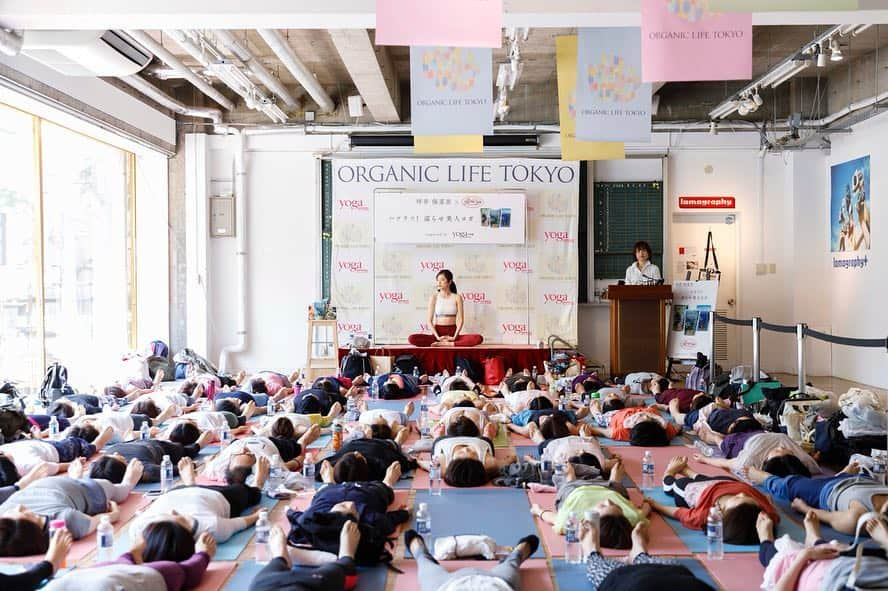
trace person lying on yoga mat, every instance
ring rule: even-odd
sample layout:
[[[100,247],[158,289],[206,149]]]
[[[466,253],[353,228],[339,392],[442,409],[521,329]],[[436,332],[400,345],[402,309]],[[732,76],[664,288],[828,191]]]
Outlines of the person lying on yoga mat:
[[[145,509],[134,518],[129,529],[130,540],[136,540],[150,524],[163,521],[187,522],[186,527],[193,537],[206,532],[213,536],[218,543],[224,543],[238,532],[254,525],[259,515],[258,511],[242,516],[248,508],[260,502],[262,489],[269,475],[269,462],[263,457],[254,458],[256,470],[254,486],[246,485],[252,466],[237,464],[232,459],[232,465],[225,473],[225,486],[196,485],[194,462],[189,458],[183,458],[177,464],[182,485],[158,497]]]
[[[103,448],[113,435],[113,431],[108,427],[100,433],[95,427],[89,425],[81,427],[77,426],[69,428],[64,437],[58,440],[40,439],[23,439],[8,444],[0,445],[0,452],[14,463],[19,474],[27,473],[37,464],[46,463],[48,467],[48,474],[52,475],[66,471],[70,463],[79,457],[87,458]]]
[[[647,503],[637,508],[629,499],[628,492],[621,482],[625,474],[622,461],[617,461],[611,468],[609,477],[606,479],[599,473],[596,477],[593,471],[582,478],[577,477],[577,465],[572,462],[567,462],[564,483],[557,489],[555,502],[556,510],[545,510],[538,504],[533,504],[530,511],[544,522],[552,525],[555,534],[564,535],[566,524],[572,512],[580,518],[587,511],[597,511],[600,516],[600,541],[604,547],[616,549],[627,549],[631,547],[631,532],[637,524],[646,520],[652,509]]]
[[[52,416],[70,418],[87,414],[96,414],[102,412],[102,407],[101,402],[97,396],[93,395],[78,394],[61,397],[52,403],[49,408],[48,413]]]
[[[559,396],[554,390],[539,390],[533,389],[512,392],[504,395],[505,403],[508,408],[509,414],[517,414],[529,409],[531,403],[538,398],[547,398],[554,408],[559,402]]]
[[[64,528],[59,528],[50,539],[47,551],[43,560],[31,566],[24,571],[14,574],[0,573],[0,588],[16,591],[33,591],[42,587],[44,581],[50,579],[62,568],[73,541],[71,534]]]
[[[337,560],[312,568],[293,569],[286,535],[281,528],[276,526],[271,529],[268,542],[272,560],[255,576],[250,585],[249,591],[276,591],[283,589],[290,591],[341,591],[354,588],[358,575],[354,558],[361,538],[359,526],[355,521],[346,520],[341,528],[338,556]]]
[[[451,270],[443,269],[436,274],[437,292],[430,297],[428,308],[428,325],[432,327],[432,335],[413,334],[408,337],[408,341],[411,345],[419,347],[440,346],[450,346],[469,347],[479,345],[484,341],[480,334],[461,334],[464,322],[463,299],[458,293]]]
[[[648,552],[649,538],[649,521],[639,521],[631,530],[630,554],[624,559],[604,557],[601,552],[602,545],[593,524],[583,520],[580,523],[580,538],[583,554],[586,558],[586,578],[597,591],[636,591],[642,589],[680,589],[684,591],[714,591],[709,585],[698,579],[685,566],[678,564],[672,559],[651,556]]]
[[[174,473],[177,473],[176,464],[184,457],[194,458],[213,438],[212,432],[200,433],[194,424],[186,422],[177,424],[170,435],[170,439],[134,440],[111,445],[106,448],[104,453],[91,463],[89,473],[91,478],[102,478],[114,483],[122,482],[128,463],[135,458],[143,464],[143,472],[141,482],[160,482],[160,465],[165,455],[169,456],[174,465]],[[191,443],[181,443],[187,440]]]
[[[178,514],[174,520],[154,522],[148,525],[128,551],[112,561],[102,562],[90,567],[77,569],[75,574],[65,575],[46,588],[51,591],[76,590],[91,588],[107,588],[110,582],[114,588],[148,590],[160,587],[169,591],[181,591],[198,587],[216,551],[216,542],[210,534],[204,532],[195,540],[191,529],[194,525],[191,519]]]
[[[775,522],[780,521],[776,510],[767,497],[751,486],[727,476],[707,476],[698,474],[690,469],[685,456],[677,456],[672,458],[664,473],[663,488],[666,494],[674,498],[675,506],[669,507],[649,498],[645,499],[655,511],[674,519],[679,519],[685,527],[698,530],[705,530],[711,507],[718,506],[722,514],[724,541],[731,544],[750,545],[758,542],[755,525],[759,513],[764,512]]]
[[[539,538],[535,535],[529,535],[522,538],[517,542],[514,548],[504,560],[491,569],[464,568],[451,572],[436,561],[429,551],[422,536],[411,528],[404,533],[405,544],[417,562],[419,587],[420,591],[456,591],[468,589],[477,589],[503,591],[507,589],[515,591],[520,590],[521,564],[533,555],[539,547]]]
[[[672,399],[677,401],[678,412],[687,413],[691,410],[694,401],[703,397],[708,397],[704,392],[696,390],[681,387],[681,383],[672,382],[666,378],[662,378],[651,383],[650,389],[657,403],[655,406],[664,411],[669,411]]]
[[[704,393],[693,397],[687,411],[682,413],[680,410],[679,401],[674,399],[669,402],[667,408],[674,421],[678,424],[682,425],[685,430],[692,431],[695,429],[701,410],[707,408],[711,411],[715,406],[716,399]],[[662,408],[662,405],[655,407]]]
[[[252,394],[244,392],[240,390],[233,390],[226,392],[217,392],[213,400],[214,405],[218,407],[218,405],[221,401],[225,400],[237,403],[240,408],[252,403],[255,407],[254,415],[263,414],[266,412],[267,404],[270,398],[276,402],[280,399],[276,397],[271,397],[265,394]],[[283,400],[288,394],[288,390],[280,390],[277,395]]]
[[[80,462],[71,463],[71,476],[53,476],[39,480],[10,496],[0,507],[0,556],[28,556],[46,552],[49,544],[47,525],[51,520],[62,519],[74,539],[80,539],[95,531],[102,515],[107,515],[113,523],[120,517],[117,503],[125,501],[141,477],[142,467],[138,460],[133,460],[128,467],[123,481],[118,485],[102,479],[80,479],[83,467]]]
[[[32,469],[21,475],[12,460],[0,450],[0,503],[4,502],[16,492],[25,488],[32,483],[49,475],[49,466],[47,462],[41,461],[33,465]]]
[[[499,475],[502,467],[517,461],[517,457],[513,454],[501,460],[495,457],[494,443],[489,439],[480,437],[441,436],[434,441],[431,454],[438,457],[444,482],[453,487],[478,487],[486,485],[493,477]],[[427,471],[430,469],[430,460],[418,460],[419,467]]]
[[[861,533],[868,532],[881,548],[865,548],[859,561],[854,547],[826,541],[821,534],[820,521],[814,511],[809,511],[804,518],[805,539],[803,545],[784,536],[780,543],[780,550],[775,546],[774,523],[764,514],[760,514],[756,526],[761,544],[759,552],[759,560],[762,566],[766,567],[761,588],[767,591],[797,591],[818,590],[841,591],[847,589],[888,589],[888,561],[885,556],[888,549],[888,522],[883,518],[873,518],[861,523]]]
[[[337,416],[341,411],[343,406],[347,405],[347,398],[336,390],[334,391],[329,391],[323,388],[309,388],[303,390],[292,399],[292,412],[299,414],[303,414],[312,415],[313,414]]]
[[[441,394],[438,405],[436,410],[439,415],[443,415],[447,411],[456,407],[467,407],[472,406],[485,411],[490,415],[495,414],[499,411],[498,406],[485,396],[479,394],[473,390],[462,390],[457,388]]]
[[[290,412],[278,413],[273,417],[271,421],[267,421],[261,424],[253,424],[249,428],[254,434],[267,437],[273,435],[273,429],[278,420],[283,418],[289,421],[292,425],[296,436],[300,436],[313,426],[316,425],[320,428],[329,427],[342,408],[337,403],[329,414],[323,416],[317,413],[309,414],[299,414]]]
[[[465,370],[461,370],[454,375],[444,377],[440,384],[435,384],[432,388],[433,393],[437,395],[455,390],[464,391],[473,391],[480,395],[483,395],[482,388],[480,384],[469,378]]]
[[[559,439],[573,435],[591,436],[593,432],[591,425],[585,424],[578,425],[572,421],[571,411],[553,411],[552,414],[542,414],[537,418],[537,422],[531,421],[525,426],[516,425],[511,423],[506,425],[509,430],[529,438],[538,445],[538,450],[541,455],[549,444]]]
[[[395,372],[391,372],[374,377],[377,385],[380,399],[399,399],[410,398],[418,395],[421,391],[420,386],[429,383],[428,376],[424,374],[417,378],[410,374],[404,374]]]
[[[833,477],[813,478],[798,475],[776,476],[765,470],[749,467],[744,468],[743,473],[751,482],[762,485],[770,494],[779,499],[792,502],[793,509],[802,513],[813,512],[819,520],[826,523],[841,533],[853,535],[860,516],[870,512],[879,512],[883,518],[888,519],[888,486],[859,473],[860,469],[859,465],[853,462]]]
[[[693,455],[696,461],[740,473],[747,467],[758,468],[775,475],[784,476],[795,474],[806,476],[820,473],[821,469],[811,456],[786,434],[757,431],[745,431],[723,435],[714,432],[702,423],[697,430],[697,436],[706,443],[719,446],[725,458],[708,457],[698,454]]]
[[[456,436],[479,437],[483,436],[492,440],[496,438],[498,431],[498,424],[492,421],[486,412],[472,406],[465,405],[452,408],[446,411],[435,426],[432,432],[433,437],[439,437],[445,435]]]
[[[590,404],[590,411],[598,426],[590,425],[588,430],[591,434],[605,437],[619,441],[629,441],[632,446],[668,446],[673,438],[680,434],[682,428],[677,426],[661,415],[656,409],[649,407],[643,407],[621,408],[623,403],[618,400],[613,400],[600,405],[598,400],[593,400]]]
[[[326,482],[323,478],[326,473],[331,474],[335,483],[352,482],[378,481],[384,478],[390,465],[395,462],[399,464],[401,472],[405,473],[418,467],[416,461],[405,455],[402,451],[399,443],[391,439],[375,438],[359,438],[346,441],[338,452],[317,462],[315,471],[317,480]]]
[[[409,418],[413,414],[415,407],[413,401],[406,402],[403,412],[381,408],[373,409],[368,409],[366,400],[362,400],[359,406],[361,414],[358,422],[361,427],[362,435],[366,438],[389,439],[394,441],[400,446],[406,441],[410,431],[408,426]]]
[[[527,436],[527,433],[522,432],[522,428],[528,427],[531,423],[541,427],[541,419],[548,416],[559,415],[564,417],[568,423],[576,427],[578,420],[583,418],[588,415],[588,408],[584,407],[575,412],[571,410],[556,410],[550,398],[545,396],[541,396],[529,401],[527,409],[511,415],[510,419],[511,424],[515,431]]]
[[[320,428],[314,425],[297,439],[294,436],[296,432],[287,430],[293,425],[286,419],[282,417],[278,433],[287,435],[283,437],[266,437],[254,435],[246,438],[234,440],[207,463],[207,476],[219,480],[223,478],[227,471],[235,467],[245,467],[248,471],[257,466],[256,460],[261,457],[270,462],[275,456],[279,457],[285,469],[292,471],[297,471],[301,469],[304,458],[304,450],[320,435]]]
[[[532,377],[528,369],[518,373],[510,373],[513,371],[510,369],[506,376],[500,384],[497,392],[506,399],[510,393],[521,392],[531,390],[540,390],[540,385]]]
[[[292,386],[299,378],[301,371],[297,370],[288,376],[277,372],[269,371],[257,372],[238,384],[244,392],[255,394],[266,394],[272,396],[276,396],[282,389],[288,389],[292,394]]]
[[[664,377],[654,372],[637,372],[628,374],[617,382],[621,385],[628,385],[630,389],[631,394],[639,395],[651,393],[650,387],[651,383]]]
[[[356,556],[363,556],[363,563],[368,565],[385,559],[387,553],[386,544],[380,542],[393,534],[399,525],[409,520],[409,513],[404,504],[395,510],[388,510],[395,498],[393,487],[401,477],[401,465],[397,462],[391,462],[382,481],[336,483],[333,479],[333,470],[329,463],[325,463],[322,476],[326,484],[318,489],[312,498],[310,506],[303,511],[289,509],[286,514],[291,526],[287,541],[293,545],[307,545],[321,552],[314,552],[293,548],[287,548],[292,561],[298,564],[318,564],[322,561],[333,562],[341,549],[341,533],[343,525],[348,521],[357,522],[367,547],[362,544],[357,550]],[[375,541],[380,544],[373,548],[368,545]]]
[[[142,395],[134,401],[137,404],[144,401],[152,401],[161,411],[165,411],[169,406],[175,406],[174,416],[200,409],[200,404],[203,399],[203,391],[197,388],[193,397],[181,392],[160,389],[148,394]]]
[[[319,377],[313,381],[311,388],[322,388],[330,392],[338,392],[345,396],[351,395],[352,388],[359,388],[367,385],[364,375],[359,375],[353,379],[343,376],[331,376]]]

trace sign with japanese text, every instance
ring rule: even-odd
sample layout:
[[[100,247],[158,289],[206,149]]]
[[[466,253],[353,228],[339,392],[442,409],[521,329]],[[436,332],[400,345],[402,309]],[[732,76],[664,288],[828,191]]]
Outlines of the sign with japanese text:
[[[523,244],[525,240],[525,195],[521,193],[472,193],[468,194],[450,193],[443,194],[388,192],[381,191],[375,194],[374,221],[374,234],[376,243],[420,244]]]
[[[668,341],[667,354],[669,358],[690,360],[695,359],[698,352],[711,358],[711,332],[718,291],[718,281],[711,280],[707,281],[677,281],[672,284],[673,296]]]

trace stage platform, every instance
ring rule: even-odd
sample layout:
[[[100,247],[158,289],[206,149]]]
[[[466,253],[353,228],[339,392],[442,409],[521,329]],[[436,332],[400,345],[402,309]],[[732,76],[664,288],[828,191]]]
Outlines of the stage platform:
[[[503,358],[505,368],[520,371],[525,368],[531,369],[535,364],[541,374],[543,370],[543,362],[548,361],[550,354],[549,349],[528,345],[484,344],[473,347],[415,347],[411,345],[397,345],[381,346],[360,350],[373,356],[389,356],[393,358],[405,354],[412,354],[420,360],[423,371],[431,375],[447,370],[453,372],[457,355],[480,364],[485,358],[498,356]],[[349,348],[339,348],[340,365],[343,357],[348,354]]]

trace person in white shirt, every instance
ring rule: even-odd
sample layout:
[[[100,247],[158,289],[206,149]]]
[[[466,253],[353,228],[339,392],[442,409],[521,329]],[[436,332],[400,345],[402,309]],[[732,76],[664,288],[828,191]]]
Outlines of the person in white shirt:
[[[651,262],[652,252],[650,245],[645,241],[637,241],[634,246],[634,253],[636,261],[626,269],[625,282],[628,285],[652,285],[662,281],[662,276],[659,268]]]
[[[623,380],[623,384],[629,386],[629,393],[636,395],[652,394],[650,387],[651,383],[658,381],[664,377],[654,372],[637,372],[627,374]]]

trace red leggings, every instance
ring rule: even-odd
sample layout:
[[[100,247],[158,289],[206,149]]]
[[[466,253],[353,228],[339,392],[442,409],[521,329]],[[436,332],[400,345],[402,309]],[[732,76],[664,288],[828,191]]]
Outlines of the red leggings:
[[[462,334],[453,341],[454,346],[463,347],[469,347],[478,345],[483,342],[483,336],[475,334]],[[412,345],[419,347],[430,347],[433,343],[437,342],[436,338],[430,334],[413,334],[408,337],[408,342]],[[456,331],[456,325],[435,325],[435,332],[440,336],[453,336]]]

